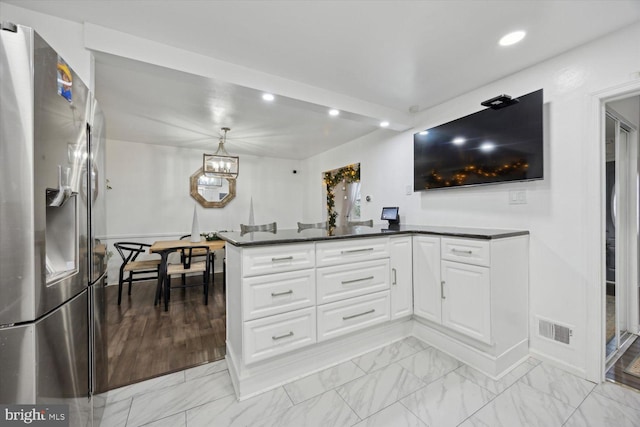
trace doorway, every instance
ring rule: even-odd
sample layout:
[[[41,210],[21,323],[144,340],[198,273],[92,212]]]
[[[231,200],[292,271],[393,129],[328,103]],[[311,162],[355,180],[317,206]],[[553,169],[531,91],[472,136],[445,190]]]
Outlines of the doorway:
[[[604,210],[605,216],[604,225],[605,235],[603,240],[605,257],[604,292],[606,300],[605,307],[605,354],[606,378],[620,382],[627,380],[631,386],[640,387],[640,362],[638,363],[637,376],[632,373],[631,364],[640,353],[640,346],[633,344],[638,334],[638,263],[639,198],[637,121],[640,121],[640,97],[632,97],[624,100],[607,103],[605,117]]]
[[[337,226],[346,226],[348,221],[360,219],[360,164],[356,163],[328,171],[323,172],[323,195],[326,202],[326,214],[329,228],[332,229]]]

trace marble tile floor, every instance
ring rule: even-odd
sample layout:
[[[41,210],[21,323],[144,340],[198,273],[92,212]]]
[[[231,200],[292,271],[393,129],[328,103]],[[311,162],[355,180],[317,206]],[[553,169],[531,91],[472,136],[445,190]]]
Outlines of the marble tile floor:
[[[497,381],[414,338],[410,337],[241,402],[236,400],[225,360],[215,362],[114,390],[102,396],[106,404],[100,420],[95,419],[94,426],[107,427],[144,427],[307,426],[349,426],[368,427],[391,426],[447,427],[451,426],[474,427],[562,426],[573,427],[640,426],[640,392],[611,383],[594,384],[531,357]]]

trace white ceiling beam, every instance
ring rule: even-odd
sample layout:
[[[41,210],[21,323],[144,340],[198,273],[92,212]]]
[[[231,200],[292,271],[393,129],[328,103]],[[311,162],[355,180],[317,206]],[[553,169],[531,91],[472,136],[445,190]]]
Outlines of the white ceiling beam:
[[[84,41],[86,49],[110,54],[126,58],[226,82],[299,100],[313,104],[334,108],[361,116],[363,120],[375,125],[384,119],[390,123],[388,129],[403,131],[413,127],[413,115],[327,90],[241,66],[189,51],[135,36],[91,23],[84,23]]]

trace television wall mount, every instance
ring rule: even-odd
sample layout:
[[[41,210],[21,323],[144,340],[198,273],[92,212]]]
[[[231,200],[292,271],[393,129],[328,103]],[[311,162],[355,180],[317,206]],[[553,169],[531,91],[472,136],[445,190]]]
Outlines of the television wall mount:
[[[512,98],[510,95],[502,94],[490,99],[481,102],[481,105],[496,110],[504,108],[515,104],[519,102],[519,98]]]

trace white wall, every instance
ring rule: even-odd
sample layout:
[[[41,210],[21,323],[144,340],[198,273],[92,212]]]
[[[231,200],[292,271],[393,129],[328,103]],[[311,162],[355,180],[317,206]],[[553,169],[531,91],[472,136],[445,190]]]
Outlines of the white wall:
[[[37,31],[66,61],[80,77],[87,86],[93,90],[93,59],[91,53],[84,47],[84,25],[47,15],[0,2],[0,20],[30,27]]]
[[[300,161],[250,156],[240,156],[240,165],[236,188],[237,196],[223,208],[202,208],[190,195],[189,177],[202,165],[202,150],[190,149],[108,140],[106,147],[106,176],[112,189],[107,191],[107,243],[113,252],[113,242],[130,240],[149,243],[161,239],[176,238],[191,232],[194,206],[196,207],[201,232],[224,230],[239,230],[240,223],[248,223],[251,199],[253,199],[254,219],[256,224],[278,221],[278,228],[296,228],[296,222],[302,220],[302,205],[299,195],[304,193],[302,175],[292,173],[300,167]],[[121,261],[115,251],[109,262],[109,283],[117,282],[117,270]],[[221,268],[218,261],[216,268],[217,272]]]
[[[309,217],[323,207],[319,172],[350,163],[361,162],[362,196],[371,195],[372,202],[363,202],[363,218],[378,218],[383,205],[400,205],[401,221],[406,224],[490,227],[530,230],[530,345],[533,353],[587,376],[588,357],[600,349],[586,348],[587,318],[602,313],[587,312],[587,290],[590,284],[588,259],[593,259],[594,251],[600,251],[588,237],[599,230],[587,230],[587,211],[601,208],[589,201],[587,187],[598,187],[600,165],[591,160],[598,157],[586,153],[592,125],[591,105],[593,93],[637,78],[640,67],[640,25],[635,25],[432,108],[417,114],[415,130],[399,134],[382,130],[307,160],[304,166],[308,191],[304,212]],[[541,181],[516,183],[405,194],[406,186],[413,186],[413,133],[447,122],[482,109],[481,101],[503,93],[517,96],[544,88],[545,116],[545,179]],[[535,320],[537,315],[568,326],[573,330],[572,345],[567,346],[539,338]],[[508,191],[515,189],[526,189],[527,205],[508,205]]]
[[[609,107],[619,114],[624,118],[631,124],[637,128],[640,128],[640,95],[631,97],[607,103],[607,107]]]

